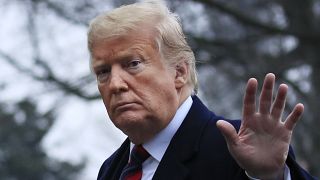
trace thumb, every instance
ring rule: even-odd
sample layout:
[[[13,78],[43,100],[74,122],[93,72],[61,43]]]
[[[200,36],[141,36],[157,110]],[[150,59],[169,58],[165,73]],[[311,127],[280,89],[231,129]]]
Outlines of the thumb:
[[[220,130],[224,137],[228,145],[229,146],[233,146],[237,144],[238,140],[238,135],[236,131],[236,130],[233,125],[232,126],[229,122],[222,120],[218,120],[216,124],[219,130]]]

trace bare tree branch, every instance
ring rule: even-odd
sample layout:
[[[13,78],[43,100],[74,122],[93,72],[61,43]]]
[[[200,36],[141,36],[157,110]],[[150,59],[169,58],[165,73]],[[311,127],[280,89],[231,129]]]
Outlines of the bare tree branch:
[[[250,17],[239,11],[224,4],[214,0],[194,0],[194,1],[203,3],[211,7],[219,10],[233,17],[244,24],[248,25],[255,28],[259,29],[268,33],[278,34],[285,35],[291,35],[296,37],[307,42],[319,44],[320,42],[320,36],[317,34],[311,34],[300,32],[295,32],[289,29],[285,29],[269,24],[264,23],[260,21],[255,18]]]
[[[70,15],[60,6],[50,1],[46,0],[31,0],[32,4],[37,5],[40,3],[42,3],[46,4],[46,6],[59,16],[65,19],[74,24],[79,25],[83,25],[88,26],[88,22],[86,21],[81,21],[81,19],[77,18],[74,17]]]
[[[79,97],[88,100],[94,100],[100,98],[100,95],[96,94],[97,95],[89,95],[79,89],[82,87],[74,86],[69,85],[72,83],[65,81],[64,81],[58,78],[48,69],[44,66],[41,66],[47,70],[47,75],[39,75],[30,69],[23,66],[15,59],[9,55],[1,51],[0,52],[0,57],[1,57],[8,63],[13,67],[19,71],[31,77],[36,80],[48,82],[53,84],[57,86],[62,90],[69,94],[78,96]]]

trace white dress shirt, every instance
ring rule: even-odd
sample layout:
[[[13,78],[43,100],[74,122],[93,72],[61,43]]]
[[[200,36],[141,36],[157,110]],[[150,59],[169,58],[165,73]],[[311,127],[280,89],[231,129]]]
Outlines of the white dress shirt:
[[[150,155],[150,156],[142,165],[142,172],[143,172],[141,180],[151,180],[154,175],[157,168],[166,150],[169,145],[171,140],[178,129],[182,123],[189,111],[192,105],[193,101],[190,95],[178,109],[175,115],[168,125],[153,138],[148,142],[143,144],[143,147],[147,150]],[[290,172],[288,167],[286,165],[285,175],[285,179],[283,180],[291,180]],[[130,145],[130,154],[134,145],[132,142]],[[251,180],[259,180],[254,178],[247,175]]]

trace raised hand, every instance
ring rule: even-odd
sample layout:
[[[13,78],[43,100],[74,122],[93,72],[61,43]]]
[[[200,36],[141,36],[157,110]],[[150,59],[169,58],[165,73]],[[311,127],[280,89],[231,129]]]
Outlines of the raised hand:
[[[227,142],[229,150],[232,155],[237,162],[250,176],[262,179],[282,179],[285,165],[285,161],[287,157],[293,129],[303,112],[304,108],[302,104],[297,104],[292,111],[284,121],[282,121],[282,116],[284,109],[288,87],[284,84],[280,85],[274,101],[273,100],[273,89],[275,82],[275,75],[271,73],[266,75],[260,97],[258,112],[256,109],[256,95],[258,83],[256,79],[252,78],[248,81],[244,97],[243,112],[243,117],[240,129],[238,133],[232,125],[225,121],[221,120],[217,122],[217,126],[224,136]]]

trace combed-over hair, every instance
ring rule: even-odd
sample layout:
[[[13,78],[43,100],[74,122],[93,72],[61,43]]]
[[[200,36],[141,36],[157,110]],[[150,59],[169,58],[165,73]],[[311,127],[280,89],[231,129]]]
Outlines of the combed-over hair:
[[[92,52],[94,41],[107,39],[112,37],[128,35],[131,31],[138,31],[142,28],[141,24],[145,24],[154,29],[157,35],[154,40],[160,53],[167,62],[172,65],[176,65],[182,61],[184,61],[188,64],[189,72],[188,84],[193,88],[194,93],[197,93],[198,87],[197,76],[195,66],[195,59],[194,54],[187,42],[184,33],[183,33],[179,17],[168,9],[164,1],[160,0],[147,0],[145,1],[119,7],[109,12],[101,14],[91,21],[88,32],[88,47],[91,54]]]

